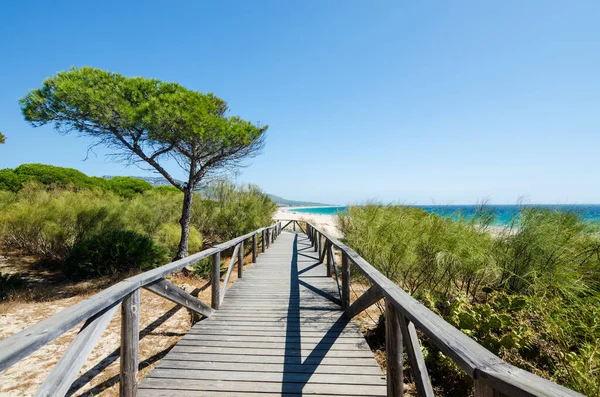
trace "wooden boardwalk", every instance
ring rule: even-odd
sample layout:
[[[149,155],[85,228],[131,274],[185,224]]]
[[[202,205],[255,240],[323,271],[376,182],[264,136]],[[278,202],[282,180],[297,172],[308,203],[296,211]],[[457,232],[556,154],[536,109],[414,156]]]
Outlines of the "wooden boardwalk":
[[[297,396],[301,395],[386,396],[386,381],[357,325],[345,316],[339,305],[338,291],[335,282],[326,275],[326,267],[321,264],[306,235],[283,232],[270,248],[259,256],[257,261],[229,290],[221,308],[209,318],[196,324],[141,383],[138,396]]]

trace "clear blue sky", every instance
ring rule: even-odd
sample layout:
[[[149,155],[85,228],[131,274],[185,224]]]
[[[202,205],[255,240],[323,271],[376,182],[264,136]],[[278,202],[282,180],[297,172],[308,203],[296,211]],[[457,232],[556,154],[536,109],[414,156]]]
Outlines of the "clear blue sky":
[[[35,162],[74,167],[92,175],[140,175],[149,173],[106,161],[103,151],[83,162],[89,140],[60,135],[48,127],[34,129],[24,122],[17,99],[59,70],[88,65],[121,73],[176,81],[196,91],[212,92],[228,101],[233,114],[270,125],[265,152],[240,174],[237,181],[257,183],[266,191],[283,197],[343,204],[372,199],[409,203],[468,204],[487,197],[494,203],[514,203],[520,195],[535,203],[600,203],[600,1],[592,1],[321,1],[184,1],[155,2],[13,1],[0,4],[0,130],[8,139],[0,149],[0,168]]]

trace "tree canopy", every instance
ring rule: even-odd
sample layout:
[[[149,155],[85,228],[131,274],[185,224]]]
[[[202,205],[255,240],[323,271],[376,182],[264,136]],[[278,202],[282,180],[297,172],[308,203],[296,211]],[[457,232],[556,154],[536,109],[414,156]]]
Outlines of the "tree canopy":
[[[0,144],[4,144],[5,143],[5,139],[4,135],[0,132]]]
[[[176,83],[138,77],[126,77],[119,74],[89,67],[61,72],[45,80],[40,88],[30,92],[20,100],[23,115],[34,127],[52,123],[57,130],[66,133],[74,131],[94,139],[92,147],[96,145],[106,146],[116,151],[112,155],[116,160],[139,164],[147,163],[173,185],[185,193],[182,215],[182,244],[179,256],[187,255],[187,241],[186,232],[189,228],[189,210],[194,189],[199,183],[218,176],[244,164],[244,160],[259,154],[263,146],[267,127],[244,120],[237,116],[229,116],[227,103],[211,93],[205,94],[185,88]],[[182,184],[168,172],[163,161],[171,157],[187,173],[187,180]]]

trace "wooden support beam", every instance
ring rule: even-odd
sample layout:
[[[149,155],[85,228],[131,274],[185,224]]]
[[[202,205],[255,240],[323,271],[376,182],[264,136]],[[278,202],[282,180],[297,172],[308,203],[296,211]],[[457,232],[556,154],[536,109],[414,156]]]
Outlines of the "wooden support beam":
[[[223,285],[220,291],[219,302],[221,305],[223,301],[227,290],[227,286],[229,282],[230,276],[238,257],[238,254],[240,249],[240,245],[238,244],[235,248],[230,261],[226,274],[224,278]]]
[[[264,230],[262,231],[261,246],[261,252],[264,253],[266,248],[266,231]]]
[[[387,397],[403,397],[403,358],[402,335],[399,320],[398,313],[392,303],[386,299],[385,323],[386,335],[386,363],[387,373],[386,377],[387,383]]]
[[[348,256],[343,250],[342,252],[342,294],[341,303],[344,310],[348,309],[350,305],[350,282],[351,284],[350,275],[350,264]]]
[[[352,318],[358,314],[374,304],[384,296],[376,286],[372,286],[364,293],[346,309],[346,315]]]
[[[415,379],[415,383],[417,390],[417,395],[420,397],[434,397],[434,393],[424,360],[419,342],[417,333],[413,323],[405,319],[405,317],[399,312],[397,312],[407,353],[412,371]]]
[[[211,307],[217,311],[220,307],[220,266],[221,268],[220,252],[218,252],[213,255],[212,259],[211,278]]]
[[[325,248],[321,254],[319,258],[319,263],[324,263],[326,260],[326,256],[328,252],[330,245],[328,241],[325,244]]]
[[[122,317],[121,328],[120,371],[120,397],[136,397],[138,385],[137,378],[139,355],[139,332],[140,310],[140,289],[136,290],[124,298],[121,307]]]
[[[307,233],[301,225],[300,222],[296,221],[295,222],[298,226],[298,227],[304,234],[308,234]]]
[[[238,278],[242,279],[243,275],[244,255],[245,254],[244,247],[244,241],[243,241],[241,242],[240,243],[240,248],[238,252],[237,266],[238,270]]]
[[[294,222],[295,221],[288,221],[282,228],[281,226],[282,231],[284,229],[288,226]],[[294,231],[295,229],[295,224],[294,226]]]
[[[332,275],[332,267],[334,264],[333,252],[333,248],[332,244],[329,244],[328,247],[326,261],[326,273],[327,277],[331,277]]]
[[[317,236],[317,244],[316,246],[318,254],[319,252],[319,257],[320,257],[323,250],[322,243],[322,237],[320,233],[318,233]]]
[[[106,309],[87,320],[78,334],[69,346],[59,361],[54,367],[36,393],[35,396],[64,396],[68,391],[78,375],[80,370],[87,360],[89,355],[97,343],[105,329],[113,317],[119,305],[118,301],[112,306]]]
[[[257,236],[255,233],[252,237],[252,263],[256,263],[258,251],[257,246]]]
[[[180,305],[198,314],[208,317],[212,314],[212,309],[208,305],[170,282],[162,278],[152,283],[144,286],[144,288],[162,297]]]

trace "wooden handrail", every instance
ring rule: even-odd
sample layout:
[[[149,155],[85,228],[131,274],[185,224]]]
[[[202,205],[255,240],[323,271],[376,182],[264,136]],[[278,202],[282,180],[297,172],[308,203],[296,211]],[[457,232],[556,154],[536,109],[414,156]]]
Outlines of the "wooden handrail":
[[[316,243],[316,236],[323,236],[327,242],[341,250],[343,256],[353,263],[386,300],[386,307],[393,307],[403,319],[399,322],[407,321],[422,332],[446,355],[450,358],[475,381],[476,386],[475,397],[497,396],[524,397],[582,397],[583,395],[507,363],[483,347],[422,304],[381,273],[357,253],[334,237],[307,221],[307,234],[312,242]],[[371,288],[369,296],[362,299],[360,303],[374,303],[379,299]],[[414,335],[411,331],[409,341],[412,349],[411,354],[420,354],[414,347]],[[423,371],[421,357],[414,357],[410,360],[419,366],[419,370]],[[350,305],[353,315],[366,308],[364,304],[360,308]],[[421,389],[426,396],[429,390],[426,384]],[[400,335],[393,335],[392,342],[403,337]],[[342,281],[349,283],[349,278],[342,277]],[[389,389],[398,390],[393,383]],[[347,290],[349,285],[343,285],[342,290]],[[393,351],[397,357],[399,352]],[[396,394],[391,395],[401,395],[401,391]],[[394,382],[394,378],[387,381]]]
[[[199,300],[174,286],[162,278],[167,275],[210,257],[219,257],[220,253],[234,246],[239,248],[232,259],[239,267],[243,266],[243,244],[245,240],[252,239],[252,257],[254,262],[258,254],[256,241],[259,234],[263,236],[263,251],[268,242],[264,240],[265,233],[275,239],[282,229],[278,220],[273,225],[259,229],[184,258],[126,279],[15,334],[0,341],[0,372],[29,355],[79,324],[86,321],[78,336],[38,391],[37,395],[64,395],[83,364],[87,356],[110,321],[118,305],[122,303],[122,336],[121,377],[121,395],[134,396],[138,385],[135,376],[138,365],[137,345],[139,316],[139,289],[145,288],[167,299],[171,300],[207,317],[212,313],[210,307]],[[213,268],[213,309],[214,307],[214,292],[217,291],[216,302],[220,303],[220,261],[217,268]],[[230,272],[229,268],[223,289],[224,297]],[[78,354],[72,354],[76,349]]]

